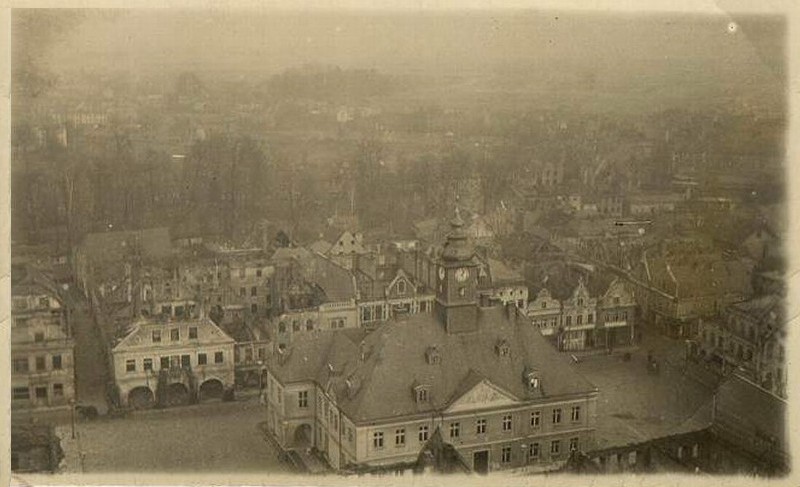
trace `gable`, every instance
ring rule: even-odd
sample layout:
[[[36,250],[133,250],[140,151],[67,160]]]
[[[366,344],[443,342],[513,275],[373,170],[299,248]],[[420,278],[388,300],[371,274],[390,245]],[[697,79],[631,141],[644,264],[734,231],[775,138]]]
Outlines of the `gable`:
[[[487,380],[483,380],[454,400],[445,412],[456,412],[515,405],[519,402],[512,396],[492,384]]]
[[[410,280],[401,269],[400,269],[395,277],[387,287],[386,291],[389,297],[407,297],[415,294],[414,284]],[[400,292],[400,287],[404,287],[404,293]]]

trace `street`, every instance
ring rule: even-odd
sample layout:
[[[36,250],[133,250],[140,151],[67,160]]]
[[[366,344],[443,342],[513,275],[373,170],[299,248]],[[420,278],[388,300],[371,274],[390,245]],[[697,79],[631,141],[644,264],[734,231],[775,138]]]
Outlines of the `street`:
[[[85,298],[74,284],[65,295],[66,304],[69,309],[69,318],[75,342],[74,357],[76,388],[76,403],[95,406],[102,415],[106,412],[107,406],[105,395],[109,372],[103,353],[104,345],[101,340],[88,304]]]
[[[631,361],[625,362],[621,354],[588,356],[582,359],[576,366],[582,374],[599,388],[596,442],[598,448],[620,445],[666,435],[688,419],[704,404],[711,400],[714,391],[682,373],[679,367],[683,346],[682,342],[651,334],[645,338],[638,350],[632,352]],[[659,375],[649,374],[646,367],[648,350],[652,350],[661,367]]]
[[[264,420],[263,407],[254,399],[240,401],[212,403],[167,409],[136,412],[125,418],[112,419],[104,418],[93,421],[84,421],[77,424],[77,440],[71,440],[69,425],[60,426],[58,431],[66,455],[64,466],[64,473],[105,473],[116,472],[167,473],[212,471],[241,473],[254,472],[287,473],[288,469],[279,459],[274,447],[265,440],[257,424]]]

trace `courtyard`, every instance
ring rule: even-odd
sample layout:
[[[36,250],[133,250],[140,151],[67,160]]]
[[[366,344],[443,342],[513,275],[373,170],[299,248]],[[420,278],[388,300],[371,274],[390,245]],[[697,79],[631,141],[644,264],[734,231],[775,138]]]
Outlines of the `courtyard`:
[[[66,456],[63,465],[63,473],[192,473],[217,472],[255,473],[259,472],[288,473],[288,467],[280,461],[278,453],[272,445],[266,441],[257,424],[263,420],[263,408],[255,398],[241,401],[212,403],[158,410],[137,411],[124,418],[103,418],[93,421],[83,421],[76,425],[77,439],[72,440],[69,423],[57,428]]]

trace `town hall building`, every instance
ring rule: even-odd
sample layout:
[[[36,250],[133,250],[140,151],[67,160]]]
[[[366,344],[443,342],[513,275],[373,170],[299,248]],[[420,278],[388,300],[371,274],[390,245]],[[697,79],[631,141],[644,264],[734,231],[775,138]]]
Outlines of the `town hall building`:
[[[478,273],[480,262],[463,229],[464,224],[456,211],[451,231],[437,264],[434,308],[432,313],[422,313],[380,323],[373,332],[363,329],[321,330],[272,355],[267,361],[266,402],[267,428],[284,450],[317,451],[335,470],[360,472],[378,469],[409,469],[434,436],[443,440],[470,470],[481,473],[525,467],[545,470],[563,465],[573,450],[591,449],[594,440],[597,388],[575,371],[514,305],[479,298]]]

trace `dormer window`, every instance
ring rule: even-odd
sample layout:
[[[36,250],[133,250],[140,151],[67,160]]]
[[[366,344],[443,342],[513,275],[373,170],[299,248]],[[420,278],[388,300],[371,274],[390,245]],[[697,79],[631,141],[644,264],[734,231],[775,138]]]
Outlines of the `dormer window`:
[[[538,371],[531,369],[526,369],[523,375],[523,379],[525,384],[529,391],[533,391],[540,390],[541,384],[541,380]]]
[[[430,402],[430,386],[422,384],[417,384],[413,386],[413,391],[415,402],[418,404],[424,404]]]
[[[510,346],[506,340],[500,340],[495,346],[495,350],[498,356],[502,357],[506,357],[510,355]]]
[[[441,354],[436,346],[432,346],[427,348],[426,353],[426,362],[430,365],[435,365],[441,363]]]
[[[406,282],[402,280],[397,282],[397,288],[398,294],[403,295],[406,293],[407,289]]]

